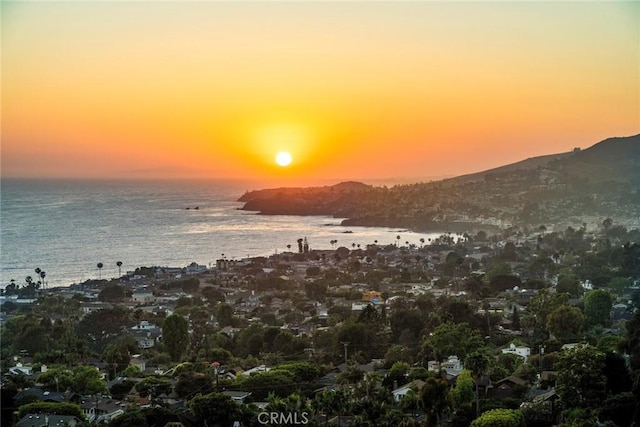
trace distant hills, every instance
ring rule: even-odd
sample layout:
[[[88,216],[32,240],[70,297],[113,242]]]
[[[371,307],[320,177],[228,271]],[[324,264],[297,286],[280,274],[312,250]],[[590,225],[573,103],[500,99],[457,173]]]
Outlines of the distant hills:
[[[631,137],[615,138],[610,138],[600,142],[584,150],[576,149],[570,152],[533,157],[525,160],[484,171],[448,179],[457,183],[468,182],[485,179],[486,174],[503,174],[516,173],[523,170],[548,169],[564,169],[564,174],[574,174],[587,177],[591,181],[623,180],[621,181],[632,180],[635,176],[628,174],[638,170],[640,166],[640,134]],[[640,174],[636,174],[635,178],[640,178]]]
[[[268,189],[248,192],[239,199],[245,203],[242,209],[268,214],[323,215],[345,218],[344,225],[358,225],[404,227],[425,230],[470,230],[485,227],[528,227],[546,224],[558,227],[587,224],[598,224],[607,216],[626,226],[640,227],[640,134],[631,137],[609,138],[583,150],[577,149],[570,152],[536,157],[485,171],[433,182],[398,185],[390,188],[370,186],[359,182],[348,182],[322,187]]]

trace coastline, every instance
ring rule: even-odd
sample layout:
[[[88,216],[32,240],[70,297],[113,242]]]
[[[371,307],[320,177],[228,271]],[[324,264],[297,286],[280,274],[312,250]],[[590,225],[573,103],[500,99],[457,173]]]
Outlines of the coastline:
[[[445,232],[464,233],[475,233],[479,231],[492,232],[500,231],[500,228],[494,225],[470,222],[446,222],[434,221],[422,218],[410,217],[387,217],[369,216],[371,217],[353,218],[348,218],[343,220],[340,225],[345,226],[356,226],[398,228],[404,228],[416,232],[422,233],[426,232],[431,233]]]

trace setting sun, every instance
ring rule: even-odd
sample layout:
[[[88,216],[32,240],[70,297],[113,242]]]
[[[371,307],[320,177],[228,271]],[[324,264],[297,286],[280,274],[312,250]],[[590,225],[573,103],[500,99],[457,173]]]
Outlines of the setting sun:
[[[278,153],[275,158],[276,163],[280,166],[284,167],[289,165],[292,161],[292,157],[290,153],[286,152],[283,151]]]

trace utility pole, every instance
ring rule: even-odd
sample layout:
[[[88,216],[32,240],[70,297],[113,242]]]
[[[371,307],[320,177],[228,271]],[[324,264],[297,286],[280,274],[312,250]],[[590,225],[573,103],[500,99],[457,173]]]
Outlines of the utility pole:
[[[349,342],[341,342],[342,345],[343,343],[344,349],[345,364],[347,364],[348,360],[348,353],[347,349],[349,344]]]
[[[314,348],[305,348],[304,350],[308,355],[309,360],[311,360],[313,355],[315,351]]]
[[[212,364],[212,365],[214,368],[215,375],[216,381],[216,393],[220,392],[219,391],[219,371],[220,363],[216,361],[215,360]]]

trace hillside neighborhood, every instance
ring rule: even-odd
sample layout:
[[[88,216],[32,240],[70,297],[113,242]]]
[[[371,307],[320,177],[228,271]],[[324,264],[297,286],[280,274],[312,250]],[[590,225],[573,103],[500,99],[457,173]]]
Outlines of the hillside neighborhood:
[[[576,425],[629,425],[638,418],[636,393],[640,366],[640,234],[604,217],[597,226],[564,229],[511,227],[497,234],[448,232],[415,246],[403,241],[401,231],[392,245],[360,245],[332,241],[333,250],[317,250],[303,236],[273,256],[234,260],[222,257],[212,266],[193,264],[185,267],[140,267],[112,280],[94,279],[65,288],[47,288],[45,278],[9,284],[2,294],[2,424],[21,426],[59,425],[162,426],[193,426],[324,425],[357,426],[413,425],[488,426],[498,417],[513,426]]]

